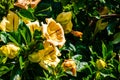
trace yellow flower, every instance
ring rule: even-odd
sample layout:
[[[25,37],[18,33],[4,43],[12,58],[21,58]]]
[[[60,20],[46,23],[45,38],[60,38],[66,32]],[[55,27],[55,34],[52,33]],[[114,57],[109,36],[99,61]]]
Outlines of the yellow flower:
[[[69,21],[66,25],[62,25],[62,26],[64,30],[65,34],[70,33],[72,30],[73,25],[71,21]]]
[[[7,15],[7,20],[10,22],[6,24],[6,31],[10,32],[15,31],[18,29],[19,21],[19,16],[18,18],[17,14],[13,13],[15,12],[9,11]]]
[[[72,17],[72,12],[63,12],[61,13],[57,16],[56,21],[62,24],[63,25],[65,25],[71,21]]]
[[[35,30],[41,31],[41,28],[38,21],[32,22],[29,21],[27,24],[27,25],[29,28],[32,34],[33,34]]]
[[[18,18],[17,14],[13,13],[15,12],[9,11],[7,15],[7,17],[3,17],[3,19],[0,24],[0,30],[9,32],[16,31],[18,29],[19,21],[19,16]]]
[[[0,52],[4,55],[10,58],[11,59],[15,58],[18,54],[18,51],[21,49],[19,47],[12,43],[8,43],[7,45],[3,45],[0,49]]]
[[[42,0],[18,0],[17,3],[16,1],[14,5],[21,8],[26,9],[28,9],[29,4],[31,8],[33,8],[37,6],[37,4]]]
[[[62,68],[63,67],[65,71],[71,71],[73,76],[76,76],[76,66],[75,62],[71,59],[67,59],[69,60],[65,60],[62,64]]]
[[[106,62],[101,59],[98,59],[96,62],[96,66],[98,70],[104,69],[106,66],[107,65]]]
[[[44,44],[44,49],[37,51],[39,52],[34,52],[34,53],[29,55],[28,58],[31,62],[34,62],[39,63],[40,66],[47,70],[48,70],[49,66],[54,68],[54,67],[58,66],[57,65],[60,61],[58,57],[56,57],[61,55],[57,47],[56,47],[50,43],[45,41]]]
[[[46,20],[47,24],[43,24],[42,22],[42,31],[43,35],[47,40],[49,42],[56,46],[62,47],[64,44],[66,40],[65,41],[64,32],[62,26],[58,23],[57,23],[51,18],[47,18]]]
[[[62,26],[64,30],[65,34],[66,34],[72,31],[72,29],[73,25],[71,20],[72,18],[72,12],[63,12],[61,13],[57,16],[56,21],[60,23]]]

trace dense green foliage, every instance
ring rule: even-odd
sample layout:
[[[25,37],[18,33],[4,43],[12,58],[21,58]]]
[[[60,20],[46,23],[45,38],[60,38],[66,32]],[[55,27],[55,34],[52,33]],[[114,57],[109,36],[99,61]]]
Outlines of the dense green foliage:
[[[60,62],[55,69],[51,69],[50,71],[45,70],[36,63],[33,63],[28,60],[28,55],[32,53],[34,50],[38,50],[43,49],[43,46],[42,41],[44,40],[40,33],[42,32],[35,30],[33,37],[25,23],[21,21],[19,24],[19,29],[15,32],[8,32],[0,31],[0,47],[3,45],[7,44],[8,42],[12,42],[19,46],[21,49],[20,53],[17,58],[11,59],[10,59],[5,56],[0,56],[0,80],[20,80],[16,78],[16,75],[21,78],[21,80],[119,80],[120,78],[120,0],[41,0],[38,5],[34,8],[22,9],[13,5],[16,1],[12,0],[1,0],[0,3],[0,20],[2,20],[3,16],[6,16],[9,10],[10,10],[16,13],[19,17],[23,19],[25,18],[32,21],[39,20],[39,22],[45,22],[46,17],[47,18],[52,18],[55,20],[59,13],[71,11],[72,13],[72,23],[73,25],[72,30],[81,32],[83,33],[82,38],[78,37],[77,37],[71,33],[69,33],[65,34],[66,43],[65,43],[63,47],[59,49],[61,53],[61,54],[60,58],[59,56]],[[76,72],[77,70],[77,76],[73,76],[70,72],[66,72],[61,68],[61,64],[63,63],[65,59],[73,59],[75,62],[77,67]],[[101,60],[99,59],[103,60],[101,62],[97,62],[97,60]],[[32,39],[34,39],[33,43]],[[102,69],[101,67],[102,64]]]

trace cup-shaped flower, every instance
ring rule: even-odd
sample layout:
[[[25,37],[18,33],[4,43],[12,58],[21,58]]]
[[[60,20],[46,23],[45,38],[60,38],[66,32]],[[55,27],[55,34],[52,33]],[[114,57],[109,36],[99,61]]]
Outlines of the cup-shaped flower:
[[[15,58],[17,56],[20,49],[20,48],[13,43],[9,43],[6,45],[2,45],[4,46],[0,47],[0,52],[1,54],[6,56],[11,59]]]
[[[43,35],[46,39],[46,40],[56,46],[62,47],[64,44],[66,40],[65,39],[64,32],[62,26],[58,23],[57,23],[51,18],[47,18],[46,20],[47,24],[42,23],[42,31]]]
[[[63,69],[66,71],[71,71],[73,76],[76,76],[76,66],[75,62],[71,59],[66,59],[68,60],[65,60],[62,64]]]
[[[44,49],[37,51],[39,52],[34,52],[34,53],[29,55],[28,58],[31,62],[34,62],[39,63],[40,66],[47,70],[48,70],[49,66],[54,68],[55,67],[56,67],[60,60],[59,59],[57,56],[60,56],[60,53],[57,47],[56,48],[53,44],[49,44],[51,43],[45,41],[44,44]]]

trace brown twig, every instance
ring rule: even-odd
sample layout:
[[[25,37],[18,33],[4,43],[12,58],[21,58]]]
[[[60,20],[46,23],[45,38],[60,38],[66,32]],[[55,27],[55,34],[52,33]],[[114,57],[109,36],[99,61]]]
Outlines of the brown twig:
[[[110,17],[120,17],[120,14],[112,14],[108,15],[99,15],[103,18]]]

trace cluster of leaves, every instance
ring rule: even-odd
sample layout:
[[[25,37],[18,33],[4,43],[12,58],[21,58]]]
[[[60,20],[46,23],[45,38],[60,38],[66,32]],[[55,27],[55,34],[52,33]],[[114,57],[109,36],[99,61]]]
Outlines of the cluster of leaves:
[[[61,61],[57,67],[53,70],[49,71],[44,71],[38,64],[34,63],[35,64],[29,62],[27,56],[32,53],[33,49],[43,49],[43,45],[39,43],[42,42],[41,34],[38,34],[41,32],[35,31],[33,38],[36,40],[32,43],[31,37],[32,37],[30,32],[27,26],[22,22],[20,23],[19,28],[17,32],[10,32],[8,33],[4,32],[0,32],[0,37],[2,41],[0,42],[0,46],[9,42],[13,42],[18,45],[23,49],[20,53],[21,53],[18,58],[18,59],[13,60],[9,59],[9,60],[4,57],[0,57],[0,79],[12,79],[10,80],[22,78],[22,80],[33,80],[31,79],[40,80],[65,80],[63,79],[70,80],[101,80],[105,79],[106,80],[119,80],[120,78],[120,8],[120,1],[118,0],[65,0],[43,0],[38,4],[36,8],[33,9],[29,8],[28,10],[17,8],[19,7],[14,7],[12,3],[15,1],[9,0],[9,3],[6,3],[6,2],[2,0],[0,3],[0,18],[1,20],[4,15],[6,15],[8,10],[10,9],[16,12],[21,18],[25,18],[29,19],[33,21],[37,19],[41,22],[41,21],[45,21],[45,18],[51,17],[55,19],[57,19],[56,18],[58,14],[64,11],[72,11],[72,15],[73,30],[75,30],[83,32],[83,35],[82,40],[79,38],[71,34],[72,33],[65,34],[66,40],[66,42],[64,46],[61,50],[62,56],[60,57]],[[76,62],[77,68],[77,76],[75,77],[73,76],[69,73],[64,73],[60,66],[64,59],[68,59],[71,58]],[[106,64],[105,68],[99,70],[96,66],[96,62],[98,59],[102,59]],[[108,23],[104,29],[102,30],[96,25],[99,20],[100,20],[104,18],[103,23],[106,22]],[[104,10],[104,7],[107,7],[107,10]],[[97,24],[101,26],[102,23]],[[96,27],[97,29],[96,34],[95,31]],[[101,12],[105,12],[102,15]],[[6,7],[5,5],[9,6],[10,7]]]

